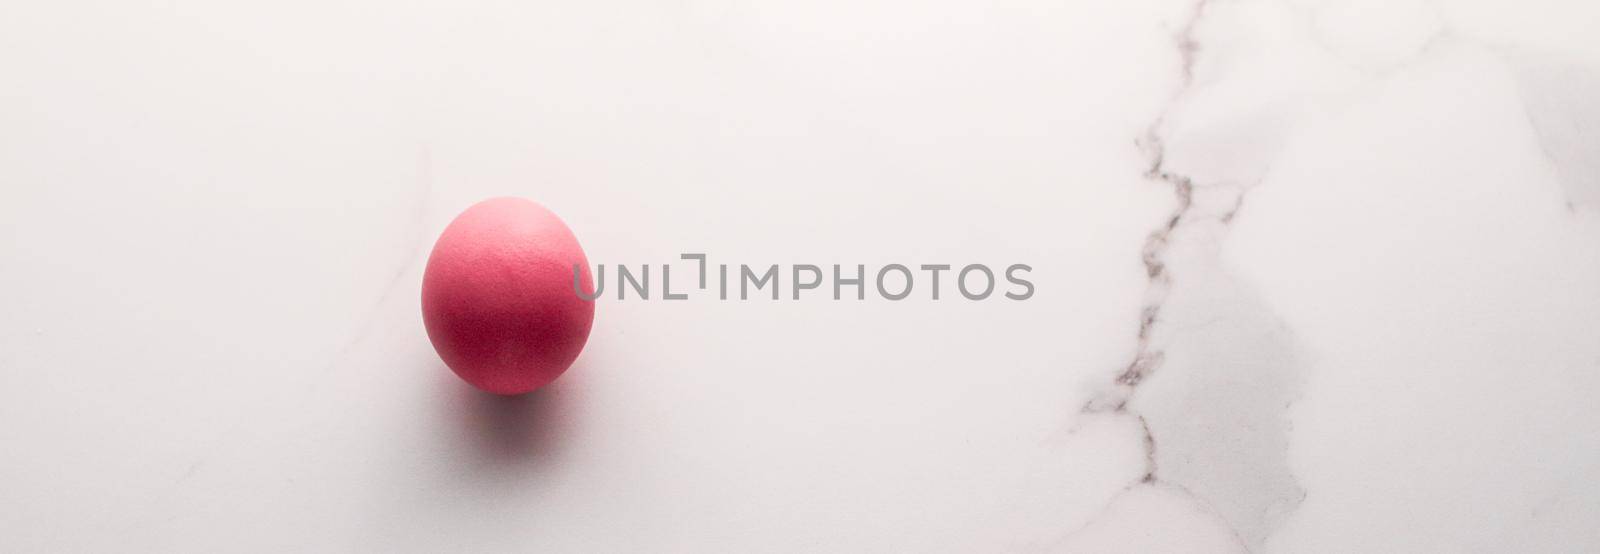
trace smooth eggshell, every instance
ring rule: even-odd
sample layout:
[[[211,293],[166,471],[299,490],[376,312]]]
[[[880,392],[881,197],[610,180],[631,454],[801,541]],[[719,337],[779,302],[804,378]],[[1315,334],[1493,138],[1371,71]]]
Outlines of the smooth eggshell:
[[[580,282],[585,293],[594,290],[586,258],[574,234],[554,213],[535,202],[519,198],[494,198],[475,204],[456,217],[441,234],[428,259],[422,285],[422,307],[424,323],[431,342],[447,366],[468,383],[487,392],[505,395],[525,394],[549,383],[568,369],[585,345],[593,322],[594,302],[581,299],[574,290],[574,265],[580,267]]]

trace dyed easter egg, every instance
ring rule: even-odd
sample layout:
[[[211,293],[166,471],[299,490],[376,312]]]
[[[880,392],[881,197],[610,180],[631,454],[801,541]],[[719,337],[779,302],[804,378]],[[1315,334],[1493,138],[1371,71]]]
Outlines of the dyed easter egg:
[[[468,383],[491,394],[512,395],[530,392],[552,382],[572,365],[587,341],[594,315],[594,303],[578,296],[574,281],[585,293],[594,290],[586,258],[574,234],[555,214],[534,201],[510,197],[485,200],[470,207],[452,221],[437,240],[427,262],[422,285],[422,311],[426,331],[437,353],[451,370]]]

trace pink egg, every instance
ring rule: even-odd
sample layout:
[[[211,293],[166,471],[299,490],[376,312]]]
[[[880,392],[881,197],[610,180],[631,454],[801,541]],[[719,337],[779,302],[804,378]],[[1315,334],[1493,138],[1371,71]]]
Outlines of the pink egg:
[[[510,197],[485,200],[470,207],[452,221],[437,240],[428,260],[422,284],[422,313],[428,336],[443,361],[461,378],[483,391],[504,395],[524,394],[546,385],[566,371],[584,347],[592,325],[595,303],[580,298],[574,288],[574,266],[580,267],[582,291],[594,291],[586,257],[574,234],[555,214],[534,201]]]

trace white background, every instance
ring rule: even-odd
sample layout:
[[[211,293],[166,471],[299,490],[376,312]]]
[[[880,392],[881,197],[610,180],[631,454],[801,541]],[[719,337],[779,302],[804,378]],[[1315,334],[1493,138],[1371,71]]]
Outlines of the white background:
[[[1596,220],[1600,71],[1595,8],[1579,2],[1539,4],[1220,2],[793,3],[64,2],[0,6],[0,551],[853,551],[1579,551],[1600,549],[1600,414],[1591,399],[1600,381],[1600,227]],[[595,264],[677,264],[674,277],[693,275],[679,252],[707,252],[712,264],[1032,264],[1030,301],[941,299],[833,301],[823,292],[795,301],[600,301],[590,343],[572,370],[547,389],[513,400],[477,393],[442,366],[423,333],[417,296],[429,246],[447,222],[473,201],[505,194],[535,198],[563,216]],[[1117,389],[1112,380],[1140,354],[1165,360],[1136,389]],[[1131,398],[1124,410],[1084,409],[1108,398]],[[1173,191],[1177,177],[1194,183],[1188,208]],[[1149,240],[1176,213],[1181,223],[1162,241]],[[1139,342],[1141,312],[1161,313]]]

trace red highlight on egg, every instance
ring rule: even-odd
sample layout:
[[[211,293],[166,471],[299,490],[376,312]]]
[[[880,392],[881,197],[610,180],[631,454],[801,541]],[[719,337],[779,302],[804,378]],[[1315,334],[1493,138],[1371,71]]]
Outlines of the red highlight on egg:
[[[482,390],[504,396],[528,393],[550,383],[570,367],[585,345],[592,325],[595,304],[574,294],[574,266],[583,268],[580,279],[583,290],[594,290],[586,257],[573,232],[552,212],[532,200],[508,197],[485,200],[468,208],[449,224],[436,242],[428,260],[422,286],[423,321],[432,344],[446,365],[465,381]]]

